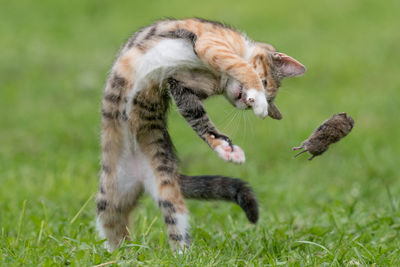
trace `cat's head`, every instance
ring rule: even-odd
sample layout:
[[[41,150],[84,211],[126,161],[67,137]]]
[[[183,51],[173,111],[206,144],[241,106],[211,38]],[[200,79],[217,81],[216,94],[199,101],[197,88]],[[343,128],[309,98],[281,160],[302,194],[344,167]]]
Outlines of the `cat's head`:
[[[283,78],[300,76],[304,74],[306,70],[305,66],[293,58],[283,53],[277,52],[275,48],[268,44],[260,43],[256,43],[251,55],[248,56],[248,61],[258,75],[264,87],[266,97],[269,104],[268,116],[275,119],[281,119],[282,116],[274,101],[280,86],[281,81]],[[239,82],[234,79],[230,78],[227,81],[225,94],[228,100],[236,107],[240,109],[246,109],[250,107],[246,101],[246,96],[242,86]]]

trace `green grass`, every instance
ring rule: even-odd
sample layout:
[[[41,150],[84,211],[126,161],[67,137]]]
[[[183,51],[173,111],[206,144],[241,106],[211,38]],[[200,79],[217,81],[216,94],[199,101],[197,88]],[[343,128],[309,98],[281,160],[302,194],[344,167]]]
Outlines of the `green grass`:
[[[2,0],[0,12],[0,266],[44,266],[61,265],[88,266],[107,262],[121,265],[180,266],[311,266],[400,266],[400,173],[399,169],[400,125],[398,117],[400,94],[399,1],[344,1],[210,1],[191,2],[179,1],[18,1]],[[252,39],[268,42],[304,63],[309,69],[304,77],[286,80],[276,101],[284,116],[283,121],[259,120],[250,112],[239,113],[230,124],[232,108],[220,97],[207,101],[207,110],[218,126],[246,151],[247,163],[239,167],[222,162],[193,132],[172,107],[170,114],[170,129],[182,163],[181,170],[188,174],[220,174],[243,178],[253,187],[260,204],[260,220],[256,226],[250,225],[239,207],[229,203],[188,201],[190,211],[193,245],[189,253],[178,257],[169,250],[165,228],[156,205],[146,196],[132,215],[131,231],[133,240],[111,254],[102,249],[102,241],[96,236],[94,195],[97,189],[99,157],[100,101],[107,72],[119,47],[130,34],[140,27],[165,16],[185,17],[199,16],[228,22],[245,31]],[[355,128],[347,138],[331,147],[325,155],[308,162],[305,156],[295,159],[290,149],[304,140],[319,123],[333,114],[347,111],[356,120]]]

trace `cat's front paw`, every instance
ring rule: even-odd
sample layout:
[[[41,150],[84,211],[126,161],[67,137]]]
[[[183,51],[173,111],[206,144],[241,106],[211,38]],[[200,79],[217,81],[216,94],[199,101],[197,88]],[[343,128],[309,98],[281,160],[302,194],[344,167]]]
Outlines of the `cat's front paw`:
[[[255,115],[263,119],[268,115],[268,103],[267,101],[264,93],[256,90],[254,89],[248,89],[246,93],[246,99],[247,103],[251,106]]]
[[[220,157],[224,160],[228,162],[232,162],[237,164],[241,164],[245,162],[245,155],[242,149],[238,146],[234,145],[231,147],[228,142],[227,143],[224,139],[221,143],[214,148],[215,151],[218,155]]]

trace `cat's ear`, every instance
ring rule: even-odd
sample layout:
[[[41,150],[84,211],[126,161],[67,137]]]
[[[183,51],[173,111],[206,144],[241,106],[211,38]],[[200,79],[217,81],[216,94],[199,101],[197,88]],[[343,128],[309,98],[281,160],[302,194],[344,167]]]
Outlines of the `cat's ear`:
[[[306,71],[306,67],[302,64],[293,58],[283,53],[277,52],[273,52],[269,55],[272,60],[273,64],[273,68],[276,73],[280,78],[293,77],[299,76],[303,75]]]

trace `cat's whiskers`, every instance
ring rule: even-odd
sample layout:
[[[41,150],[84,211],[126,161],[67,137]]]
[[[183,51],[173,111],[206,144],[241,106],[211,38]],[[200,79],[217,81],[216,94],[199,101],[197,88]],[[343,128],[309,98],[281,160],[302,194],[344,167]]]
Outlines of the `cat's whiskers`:
[[[233,108],[229,111],[224,111],[225,115],[223,118],[224,119],[222,119],[215,124],[218,125],[222,124],[228,120],[235,111],[235,109]]]
[[[230,126],[234,120],[237,116],[238,112],[235,108],[233,111],[235,111],[232,117],[226,126],[222,128],[224,130],[222,131],[229,130],[228,127],[230,127]]]
[[[253,121],[251,115],[249,118],[248,113],[246,113],[246,116],[248,120],[249,124],[250,134],[253,134],[254,132],[254,128]]]
[[[243,131],[244,131],[242,140],[244,144],[246,143],[246,139],[247,127],[247,118],[245,112],[245,111],[240,112],[242,113],[243,121],[244,119],[244,124]]]
[[[239,128],[243,128],[241,127],[243,123],[242,120],[243,117],[242,116],[238,116],[238,122],[234,124],[236,125],[236,126],[234,130],[235,130],[233,136],[234,139],[236,137],[239,130]],[[238,110],[237,114],[241,114],[242,112],[242,110]]]

